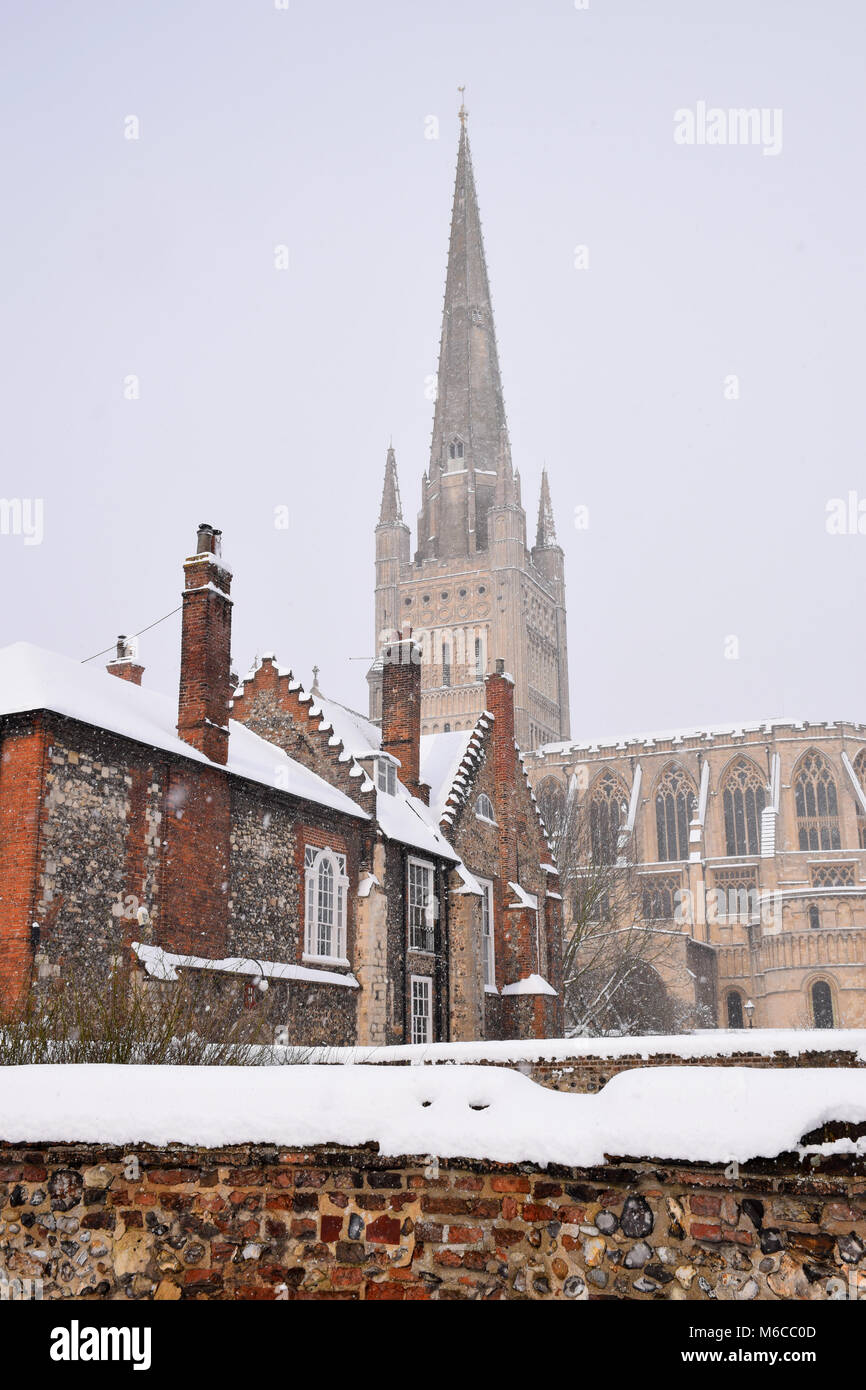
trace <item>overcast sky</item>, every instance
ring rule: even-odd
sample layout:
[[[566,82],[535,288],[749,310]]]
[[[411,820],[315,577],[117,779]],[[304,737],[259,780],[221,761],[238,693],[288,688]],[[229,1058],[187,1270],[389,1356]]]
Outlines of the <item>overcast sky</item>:
[[[546,461],[567,572],[572,732],[577,737],[771,716],[866,719],[862,646],[866,535],[827,533],[827,502],[853,492],[864,501],[864,27],[863,0],[588,0],[437,0],[287,0],[150,0],[144,5],[6,0],[0,47],[3,496],[44,499],[44,540],[0,535],[3,593],[0,641],[27,640],[83,658],[175,608],[199,521],[220,525],[235,573],[234,650],[239,670],[269,648],[306,681],[316,661],[327,693],[365,708],[365,669],[373,650],[373,539],[388,439],[395,441],[406,517],[414,527],[433,420],[424,382],[436,368],[457,135],[458,84],[464,82],[513,451],[533,529],[540,469]],[[674,112],[707,107],[782,110],[782,147],[676,144]],[[146,684],[176,690],[179,614],[140,639]],[[140,398],[124,399],[128,377],[139,378]],[[274,265],[280,245],[288,246],[288,271]]]

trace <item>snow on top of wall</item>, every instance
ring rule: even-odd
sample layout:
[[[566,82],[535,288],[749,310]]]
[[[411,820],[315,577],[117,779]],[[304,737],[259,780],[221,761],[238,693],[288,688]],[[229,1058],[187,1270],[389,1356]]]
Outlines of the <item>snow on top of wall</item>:
[[[650,1068],[618,1074],[596,1095],[571,1095],[545,1088],[511,1070],[476,1067],[442,1069],[290,1066],[238,1068],[67,1065],[0,1068],[0,1138],[8,1142],[52,1142],[216,1146],[258,1142],[305,1148],[318,1144],[356,1145],[376,1142],[384,1156],[436,1154],[441,1157],[591,1167],[617,1155],[714,1163],[743,1162],[796,1149],[804,1135],[828,1121],[866,1122],[866,1073],[850,1069],[807,1069],[782,1072],[750,1068]]]
[[[0,715],[44,709],[186,759],[222,768],[176,734],[177,703],[168,696],[117,678],[100,667],[93,667],[22,641],[0,649]],[[241,724],[229,720],[230,736],[226,771],[363,820],[369,815],[338,789]]]
[[[855,721],[799,720],[792,718],[773,718],[761,720],[736,722],[675,730],[645,732],[625,736],[607,735],[597,738],[546,743],[532,750],[529,756],[535,759],[542,758],[547,754],[573,754],[581,752],[592,752],[602,748],[625,748],[637,745],[648,747],[658,743],[677,743],[726,737],[738,737],[750,733],[770,733],[776,729],[790,728],[807,731],[832,730],[843,726],[866,731],[866,726]]]
[[[310,1055],[313,1061],[381,1063],[407,1062],[418,1064],[493,1062],[567,1062],[584,1058],[614,1059],[633,1056],[646,1060],[654,1056],[671,1055],[691,1060],[751,1054],[770,1058],[776,1053],[795,1057],[810,1052],[850,1052],[866,1064],[866,1029],[830,1030],[717,1029],[678,1035],[651,1035],[616,1037],[457,1042],[397,1045],[384,1047],[348,1047],[323,1049]]]
[[[177,969],[196,969],[278,980],[296,980],[309,983],[322,983],[358,989],[360,984],[353,975],[329,970],[311,968],[293,963],[268,961],[242,957],[224,958],[209,958],[167,952],[160,947],[135,942],[131,948],[153,978],[165,981],[174,981],[178,979]]]
[[[556,996],[557,992],[542,976],[536,973],[524,977],[514,983],[504,986],[502,990],[502,996],[517,995],[545,995]]]
[[[509,881],[508,886],[512,891],[517,900],[517,903],[507,904],[507,907],[521,906],[533,910],[537,910],[538,903],[537,899],[537,895],[531,893],[526,890],[518,883]]]

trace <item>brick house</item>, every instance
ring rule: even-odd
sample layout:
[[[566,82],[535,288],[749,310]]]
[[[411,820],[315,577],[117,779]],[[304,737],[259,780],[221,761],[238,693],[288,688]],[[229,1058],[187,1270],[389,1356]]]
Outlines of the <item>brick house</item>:
[[[178,702],[141,686],[142,668],[122,640],[106,673],[20,642],[0,652],[0,987],[6,1000],[74,972],[104,973],[123,950],[131,950],[146,974],[170,980],[183,970],[203,970],[239,991],[253,975],[268,979],[291,1042],[330,1044],[423,1041],[468,1035],[454,975],[464,957],[465,914],[453,907],[455,882],[481,892],[428,804],[421,780],[416,667],[395,662],[384,670],[385,736],[375,748],[330,715],[323,701],[266,659],[232,696],[230,572],[220,557],[220,532],[200,526],[196,552],[185,561]],[[535,1031],[540,1019],[514,1014],[515,1026]],[[490,1019],[497,1031],[512,1021]]]

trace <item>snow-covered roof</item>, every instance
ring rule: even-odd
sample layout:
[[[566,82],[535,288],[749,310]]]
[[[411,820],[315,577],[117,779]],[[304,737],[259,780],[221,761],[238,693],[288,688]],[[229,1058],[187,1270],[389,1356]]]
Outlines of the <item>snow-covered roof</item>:
[[[416,849],[455,861],[460,860],[439,829],[439,818],[434,809],[412,795],[398,777],[394,795],[377,790],[377,821],[385,836]],[[354,758],[364,758],[381,752],[381,733],[379,728],[362,714],[323,695],[317,690],[312,697],[311,716],[321,713],[323,719],[332,725],[334,733]]]
[[[617,1074],[598,1093],[582,1095],[548,1089],[511,1069],[483,1067],[260,1066],[238,1067],[32,1065],[0,1067],[0,1138],[11,1143],[187,1144],[205,1148],[260,1142],[305,1149],[318,1144],[358,1145],[376,1143],[384,1156],[423,1155],[513,1163],[597,1167],[616,1155],[719,1164],[814,1150],[800,1145],[803,1137],[831,1120],[859,1124],[866,1122],[866,1071],[853,1069],[641,1068]],[[866,1152],[866,1140],[843,1139],[820,1146],[820,1152]]]
[[[177,702],[166,695],[117,678],[100,667],[89,666],[22,641],[0,649],[0,716],[44,709],[180,757],[222,768],[176,735]],[[241,724],[230,719],[227,772],[367,821],[370,817],[344,793]]]
[[[334,732],[343,744],[348,753],[355,757],[362,757],[381,750],[381,733],[379,727],[359,712],[347,707],[315,690],[312,695],[313,703],[311,710],[311,717],[320,712],[325,720],[332,725]]]
[[[430,786],[430,807],[440,821],[442,816],[457,773],[465,756],[473,733],[472,729],[422,735],[420,745],[420,774],[423,781]]]
[[[174,981],[178,979],[177,969],[193,969],[279,980],[294,980],[307,983],[327,984],[353,988],[360,988],[354,975],[302,966],[294,963],[269,961],[240,957],[215,959],[167,952],[160,947],[141,943],[133,943],[132,948],[150,976],[159,980]]]
[[[437,819],[428,806],[418,798],[411,795],[398,779],[394,796],[377,791],[377,821],[386,837],[411,847],[460,863],[459,857],[440,831]]]

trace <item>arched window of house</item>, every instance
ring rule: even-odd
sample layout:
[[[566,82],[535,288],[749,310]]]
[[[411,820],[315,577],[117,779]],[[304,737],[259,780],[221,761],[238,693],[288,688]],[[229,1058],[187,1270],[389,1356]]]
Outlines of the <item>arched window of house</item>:
[[[800,850],[833,850],[841,847],[838,813],[838,803],[836,783],[826,759],[815,749],[810,749],[800,761],[795,779],[795,800]]]
[[[725,775],[723,787],[723,801],[727,856],[756,855],[760,854],[761,816],[766,800],[766,786],[755,763],[747,758],[739,758],[731,766]]]
[[[627,817],[628,793],[622,781],[607,769],[594,782],[589,795],[589,826],[591,855],[594,862],[600,864],[609,864],[616,862],[619,831]]]
[[[811,929],[816,929],[820,928],[820,912],[817,904],[811,904],[809,907],[809,924]]]
[[[689,826],[696,804],[696,798],[693,785],[682,769],[675,765],[669,765],[657,785],[655,800],[659,863],[688,859]]]
[[[744,1026],[742,996],[736,991],[731,990],[727,994],[726,1002],[727,1010],[727,1026],[732,1029],[742,1029]]]
[[[348,884],[345,855],[338,854],[327,848],[321,849],[306,845],[305,852],[305,930],[304,957],[316,959],[346,959],[346,901]]]
[[[493,803],[489,797],[485,793],[481,793],[477,798],[475,804],[475,814],[478,818],[492,822],[495,822],[495,815]]]
[[[829,985],[826,981],[820,980],[814,983],[811,989],[813,1021],[815,1028],[829,1029],[834,1027],[834,1014],[831,990]]]
[[[862,749],[854,760],[853,765],[856,777],[861,788],[866,792],[866,749]],[[857,806],[857,822],[859,847],[866,850],[866,813],[858,799]]]

